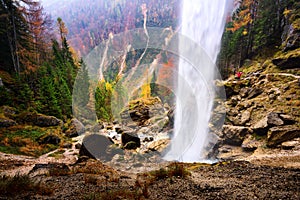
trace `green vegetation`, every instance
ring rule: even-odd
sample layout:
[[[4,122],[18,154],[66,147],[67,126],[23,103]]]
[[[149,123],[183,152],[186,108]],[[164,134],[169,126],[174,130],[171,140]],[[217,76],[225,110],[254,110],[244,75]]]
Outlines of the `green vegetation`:
[[[296,47],[288,47],[287,44],[291,38],[288,32],[294,28],[295,32],[299,31],[299,17],[300,5],[298,1],[290,0],[277,1],[267,0],[258,1],[252,0],[242,0],[239,7],[232,16],[232,20],[227,24],[225,32],[223,36],[221,52],[220,52],[218,64],[224,78],[229,77],[234,71],[239,70],[240,67],[247,66],[247,60],[256,60],[261,63],[264,63],[266,59],[272,58],[276,52],[292,50],[298,46],[294,45]],[[268,65],[266,67],[273,69],[269,69],[274,71],[273,66]],[[299,53],[297,53],[296,57],[299,57]],[[286,53],[287,57],[290,53]]]
[[[72,101],[71,97],[73,90],[73,86],[78,70],[83,67],[84,78],[85,83],[88,82],[87,71],[83,62],[77,62],[78,59],[69,45],[66,39],[68,31],[64,23],[61,18],[57,18],[57,32],[52,28],[53,25],[48,16],[44,12],[42,7],[39,2],[31,1],[23,1],[22,6],[16,1],[7,0],[1,2],[0,13],[2,17],[0,19],[0,56],[0,76],[5,86],[0,88],[0,98],[1,96],[0,106],[5,105],[17,108],[19,111],[31,109],[44,114],[51,115],[64,119],[71,117],[72,113]],[[89,84],[85,84],[84,90],[88,91]],[[60,42],[56,38],[56,34],[60,35]],[[86,103],[86,99],[83,99],[84,103]]]
[[[43,154],[51,151],[57,148],[57,146],[56,145],[48,144],[39,144],[39,139],[43,136],[47,134],[47,131],[43,129],[38,127],[26,126],[16,126],[3,130],[2,128],[2,132],[0,135],[0,151],[6,153],[18,154],[25,155],[35,156],[37,157]]]
[[[155,180],[157,180],[169,178],[174,177],[185,178],[191,175],[191,173],[184,167],[184,163],[176,163],[176,162],[171,164],[166,168],[161,168],[161,169],[149,172],[150,177]]]

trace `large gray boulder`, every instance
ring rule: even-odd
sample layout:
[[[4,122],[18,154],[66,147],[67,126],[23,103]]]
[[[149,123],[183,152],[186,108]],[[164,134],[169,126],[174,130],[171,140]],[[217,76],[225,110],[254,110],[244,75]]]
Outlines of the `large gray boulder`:
[[[86,156],[90,158],[103,160],[107,161],[111,160],[114,155],[118,153],[120,154],[122,150],[117,151],[117,149],[112,148],[113,144],[113,143],[110,139],[105,136],[97,134],[92,134],[84,137],[79,153],[80,156]]]

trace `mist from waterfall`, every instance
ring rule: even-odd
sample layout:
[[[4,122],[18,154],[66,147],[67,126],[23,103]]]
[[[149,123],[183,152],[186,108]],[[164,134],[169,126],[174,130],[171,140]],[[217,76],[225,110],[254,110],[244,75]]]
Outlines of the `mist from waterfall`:
[[[176,94],[175,126],[170,148],[164,157],[167,160],[175,160],[185,162],[203,162],[208,161],[206,157],[208,144],[214,142],[209,135],[209,119],[210,121],[214,97],[213,82],[215,78],[215,65],[220,48],[222,35],[224,31],[225,22],[233,4],[233,0],[188,0],[182,2],[181,19],[181,35],[186,36],[179,39],[179,48],[180,56],[178,74],[178,84]],[[194,62],[190,62],[184,55],[191,55]]]

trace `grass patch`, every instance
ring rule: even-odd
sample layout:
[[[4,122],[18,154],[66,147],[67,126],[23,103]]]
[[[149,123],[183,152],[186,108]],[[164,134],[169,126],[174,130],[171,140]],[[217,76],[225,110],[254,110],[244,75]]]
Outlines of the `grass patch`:
[[[39,138],[46,134],[46,129],[38,128],[39,127],[25,126],[15,126],[10,128],[4,129],[2,129],[3,133],[0,134],[0,151],[5,153],[14,154],[26,155],[33,156],[37,157],[41,155],[49,152],[57,148],[58,148],[58,146],[49,144],[45,144],[41,145],[38,142]]]
[[[52,194],[52,190],[41,183],[37,183],[30,179],[29,175],[20,175],[18,174],[12,177],[8,176],[1,176],[0,179],[0,197],[13,196],[15,196],[29,192],[31,192],[42,195],[48,195]]]
[[[166,168],[161,168],[161,169],[149,172],[149,174],[153,179],[158,180],[174,177],[183,178],[185,178],[191,175],[191,173],[184,167],[184,163],[176,163],[176,162],[171,164]]]

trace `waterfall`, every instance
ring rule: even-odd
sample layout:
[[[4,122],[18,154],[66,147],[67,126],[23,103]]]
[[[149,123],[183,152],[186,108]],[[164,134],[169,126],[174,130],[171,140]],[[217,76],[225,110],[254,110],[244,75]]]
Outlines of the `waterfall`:
[[[184,37],[179,37],[179,54],[180,52],[178,75],[178,84],[176,94],[175,126],[170,148],[164,157],[167,160],[175,160],[185,162],[206,162],[206,149],[209,142],[209,121],[211,117],[213,102],[215,96],[212,87],[215,76],[215,65],[220,48],[221,40],[226,20],[232,6],[234,0],[188,0],[183,2],[181,13],[181,33]],[[185,58],[185,55],[192,55],[193,62]]]

